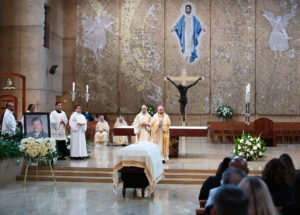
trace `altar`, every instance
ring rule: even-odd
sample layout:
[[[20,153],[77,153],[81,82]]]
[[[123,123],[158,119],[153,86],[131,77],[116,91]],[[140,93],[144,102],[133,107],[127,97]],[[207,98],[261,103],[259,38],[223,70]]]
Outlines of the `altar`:
[[[179,137],[206,137],[208,134],[208,127],[206,126],[170,126],[169,130],[170,132],[170,138],[169,153],[169,157],[174,158],[178,157],[179,152],[178,151]],[[113,134],[116,136],[135,136],[133,126],[123,126],[125,127],[115,128],[113,130]]]

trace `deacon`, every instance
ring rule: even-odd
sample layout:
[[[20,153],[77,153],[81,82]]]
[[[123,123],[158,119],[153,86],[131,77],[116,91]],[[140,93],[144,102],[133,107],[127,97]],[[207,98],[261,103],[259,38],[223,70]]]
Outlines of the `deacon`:
[[[95,140],[95,144],[107,145],[107,143],[109,140],[109,129],[110,131],[108,124],[104,119],[104,116],[100,116],[100,120],[97,124],[96,127]]]
[[[68,121],[68,120],[64,111],[62,111],[62,106],[61,102],[56,102],[55,105],[55,110],[51,112],[50,117],[50,124],[51,134],[51,138],[55,138],[57,147],[60,157],[58,158],[64,160],[67,155],[66,138],[66,128]]]
[[[6,110],[3,116],[2,125],[2,129],[1,133],[2,135],[7,134],[11,136],[15,134],[16,130],[17,123],[15,118],[14,111],[14,104],[10,102],[9,101],[6,105]]]
[[[75,112],[71,115],[70,120],[70,128],[71,133],[70,144],[71,145],[70,152],[70,157],[75,159],[77,158],[81,159],[88,156],[87,153],[86,143],[85,132],[87,129],[87,122],[86,117],[82,114],[81,113],[81,109],[80,105],[76,105],[75,108]]]
[[[141,110],[141,111],[135,118],[133,124],[134,128],[134,132],[136,136],[136,142],[145,141],[149,142],[151,138],[150,134],[151,130],[150,125],[151,127],[151,115],[147,112],[147,108],[146,105],[142,105]]]
[[[126,136],[114,136],[114,138],[113,138],[115,143],[119,145],[128,145],[128,137]],[[119,116],[121,117],[118,117],[114,125],[114,128],[118,128],[122,127],[127,126],[127,122],[125,121],[123,116]]]
[[[158,111],[153,117],[151,121],[152,132],[151,141],[155,143],[160,147],[161,153],[163,157],[163,163],[165,163],[165,160],[168,160],[169,148],[169,127],[171,123],[169,116],[165,113],[164,112],[164,107],[161,105],[158,106]]]

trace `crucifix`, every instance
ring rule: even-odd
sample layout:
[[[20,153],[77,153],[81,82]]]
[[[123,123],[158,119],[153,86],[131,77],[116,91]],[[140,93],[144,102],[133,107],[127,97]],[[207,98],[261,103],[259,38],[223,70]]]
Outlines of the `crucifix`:
[[[193,77],[187,76],[186,71],[184,68],[182,71],[182,75],[178,77],[166,77],[165,80],[167,80],[171,82],[178,90],[180,94],[180,101],[179,99],[180,105],[180,110],[182,117],[184,123],[185,121],[185,109],[187,102],[187,96],[186,98],[187,91],[188,89],[197,84],[198,81],[202,79],[202,77]],[[189,85],[185,85],[187,84],[187,81],[195,81],[191,84]],[[173,81],[180,81],[182,82],[181,84],[177,84]]]

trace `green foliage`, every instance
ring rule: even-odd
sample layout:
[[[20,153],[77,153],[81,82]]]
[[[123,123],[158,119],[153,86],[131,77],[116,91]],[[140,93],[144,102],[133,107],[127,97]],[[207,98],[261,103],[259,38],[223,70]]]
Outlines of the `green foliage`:
[[[244,134],[240,137],[235,139],[235,145],[232,152],[234,155],[243,157],[247,160],[249,161],[254,160],[265,157],[264,153],[266,150],[266,145],[264,141],[260,137],[252,136],[248,134]]]
[[[151,116],[152,118],[153,116],[156,112],[156,110],[155,106],[151,105],[152,104],[146,104],[147,110],[147,111]],[[139,113],[141,111],[141,107],[140,106]]]
[[[19,151],[19,147],[21,143],[21,139],[23,138],[23,134],[19,132],[17,134],[13,136],[9,136],[8,134],[0,135],[0,160],[9,159],[14,159],[23,157],[23,153]]]
[[[217,112],[217,117],[219,118],[223,117],[222,118],[226,119],[230,118],[231,119],[233,115],[233,111],[231,107],[228,105],[222,105],[218,107]]]

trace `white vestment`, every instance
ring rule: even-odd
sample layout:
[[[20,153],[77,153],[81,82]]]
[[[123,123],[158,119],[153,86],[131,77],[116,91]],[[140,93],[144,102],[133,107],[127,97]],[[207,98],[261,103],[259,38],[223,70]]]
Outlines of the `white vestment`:
[[[85,132],[87,128],[87,122],[85,116],[80,113],[75,112],[71,115],[70,120],[70,124],[71,136],[70,140],[71,146],[70,153],[70,157],[87,157],[87,152],[86,143]]]
[[[165,113],[162,115],[156,113],[153,117],[151,121],[152,133],[151,137],[151,141],[157,144],[161,150],[162,156],[163,156],[165,160],[168,160],[169,159],[168,154],[169,156],[169,127],[171,124],[171,122],[169,116]],[[163,120],[163,124],[158,123],[160,122],[158,121]]]
[[[187,57],[191,57],[192,53],[194,49],[193,30],[193,17],[194,16],[185,14],[185,32],[185,47],[184,56]]]
[[[95,143],[104,143],[106,145],[109,140],[109,130],[110,130],[107,122],[104,120],[103,122],[99,121],[96,126],[96,131],[94,140],[95,138]],[[103,132],[100,132],[101,131]]]
[[[61,111],[61,113],[59,113],[55,110],[51,112],[50,117],[50,124],[51,134],[51,138],[53,138],[56,140],[66,140],[66,126],[68,122],[68,120],[64,111]],[[64,124],[60,124],[61,120],[65,121],[64,122]]]
[[[6,109],[6,110],[3,117],[2,128],[1,134],[3,135],[4,134],[14,135],[16,131],[16,127],[17,125],[15,117],[13,114],[13,112],[8,109]]]
[[[113,138],[113,142],[117,143],[115,144],[124,145],[128,145],[128,137],[126,136],[114,136]],[[127,126],[127,123],[124,119],[122,123],[120,122],[119,118],[118,118],[115,123],[114,126],[114,128],[118,128],[122,127]]]
[[[134,129],[134,134],[135,132],[137,139],[136,137],[136,142],[145,141],[149,142],[151,138],[150,134],[151,130],[150,126],[151,120],[151,116],[147,111],[144,115],[141,111],[135,118],[133,123]],[[141,125],[143,122],[149,124],[149,126],[143,126]]]

